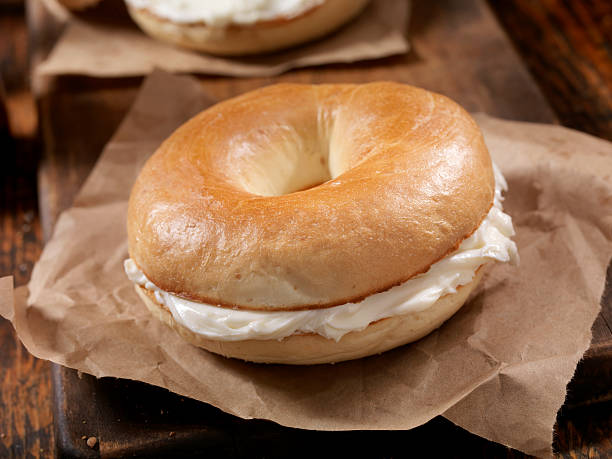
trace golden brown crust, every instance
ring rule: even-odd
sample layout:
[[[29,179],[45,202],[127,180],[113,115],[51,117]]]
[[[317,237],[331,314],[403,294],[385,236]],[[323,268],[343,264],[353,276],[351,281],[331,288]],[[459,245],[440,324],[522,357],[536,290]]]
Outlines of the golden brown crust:
[[[281,340],[250,340],[227,342],[208,339],[201,335],[196,334],[176,321],[168,310],[156,301],[152,293],[139,286],[135,286],[137,292],[153,315],[174,329],[184,339],[190,343],[226,357],[231,357],[254,362],[292,364],[298,365],[328,363],[333,363],[373,355],[418,340],[437,328],[454,314],[463,305],[482,277],[484,270],[480,268],[471,282],[458,288],[456,293],[446,295],[424,311],[391,317],[374,322],[362,331],[350,332],[337,342],[315,334],[295,334]]]
[[[282,17],[272,20],[261,21],[251,25],[231,25],[227,27],[212,27],[201,22],[187,23],[178,23],[157,16],[149,10],[134,8],[127,2],[128,12],[141,29],[154,38],[188,48],[213,54],[235,56],[271,52],[286,48],[318,38],[331,32],[358,15],[370,1],[368,0],[327,0],[320,5],[316,6],[294,18],[286,18]]]
[[[392,83],[373,83],[365,85],[279,85],[267,87],[219,104],[199,114],[176,131],[147,162],[133,188],[128,211],[128,232],[130,255],[151,281],[164,290],[197,301],[247,309],[278,310],[324,307],[356,301],[371,294],[383,291],[427,270],[431,264],[445,256],[478,227],[493,202],[494,180],[490,158],[478,127],[465,111],[448,98],[409,86]],[[292,192],[321,182],[325,182],[300,192]]]

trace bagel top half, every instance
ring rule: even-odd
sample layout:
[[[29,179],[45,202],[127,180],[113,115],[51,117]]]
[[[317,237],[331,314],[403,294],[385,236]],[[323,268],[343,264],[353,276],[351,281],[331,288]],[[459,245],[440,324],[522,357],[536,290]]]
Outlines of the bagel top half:
[[[480,131],[470,116],[457,104],[443,96],[402,84],[382,82],[362,85],[305,85],[285,84],[266,87],[226,101],[205,110],[175,131],[146,163],[133,187],[128,208],[128,236],[130,256],[156,287],[188,299],[213,305],[256,310],[295,310],[320,308],[357,301],[403,282],[424,271],[451,252],[479,226],[493,204],[495,186],[491,160]]]

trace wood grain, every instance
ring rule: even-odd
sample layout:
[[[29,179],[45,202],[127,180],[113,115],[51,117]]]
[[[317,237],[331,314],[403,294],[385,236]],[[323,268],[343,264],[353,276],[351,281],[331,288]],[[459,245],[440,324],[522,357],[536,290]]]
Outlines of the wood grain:
[[[586,0],[582,1],[558,0],[517,0],[512,2],[501,0],[489,0],[490,4],[531,72],[536,78],[541,89],[563,125],[612,140],[612,3],[608,0]]]
[[[42,234],[38,211],[36,184],[36,166],[39,154],[39,145],[36,139],[36,116],[32,97],[27,84],[27,46],[25,22],[23,18],[23,9],[14,8],[0,16],[0,73],[6,89],[3,111],[6,117],[0,133],[0,146],[3,156],[0,171],[0,276],[13,275],[17,285],[23,285],[28,281],[32,267],[42,248]],[[52,432],[53,422],[51,404],[50,363],[33,358],[21,344],[9,322],[0,318],[0,457],[50,457],[55,449]]]
[[[88,375],[77,376],[77,372],[58,366],[54,371],[54,381],[61,381],[55,387],[68,389],[60,391],[58,409],[73,407],[80,400],[95,401],[67,415],[60,413],[57,442],[63,445],[68,457],[96,457],[98,453],[84,447],[82,437],[94,433],[102,438],[99,453],[103,457],[120,457],[135,454],[142,457],[155,456],[188,458],[201,456],[239,458],[263,457],[270,458],[356,457],[379,458],[402,457],[497,457],[519,458],[525,455],[470,434],[442,418],[437,418],[426,424],[410,431],[375,431],[321,432],[286,428],[268,421],[258,420],[244,420],[227,414],[213,407],[146,384],[111,378],[98,380]],[[435,438],[444,438],[445,442],[434,442]]]

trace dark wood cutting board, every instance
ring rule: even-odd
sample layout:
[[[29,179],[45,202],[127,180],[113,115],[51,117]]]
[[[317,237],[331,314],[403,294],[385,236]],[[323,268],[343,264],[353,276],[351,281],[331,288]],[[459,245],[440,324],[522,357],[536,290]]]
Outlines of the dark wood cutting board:
[[[55,393],[55,438],[60,457],[69,458],[162,457],[299,458],[356,457],[379,458],[405,457],[407,450],[416,457],[433,454],[435,458],[462,455],[473,457],[507,457],[508,448],[472,435],[443,418],[437,418],[425,425],[409,431],[365,431],[331,432],[302,430],[284,427],[269,421],[257,420],[244,420],[227,414],[209,405],[142,383],[112,378],[98,379],[55,364],[52,371]],[[101,442],[94,448],[88,448],[86,438],[94,436]],[[442,437],[446,440],[434,445],[421,439]],[[459,443],[462,450],[456,450]]]
[[[105,378],[99,380],[56,365],[53,370],[56,441],[59,455],[64,457],[187,456],[273,457],[348,454],[381,457],[404,456],[409,447],[411,454],[429,454],[498,457],[516,454],[505,448],[469,434],[444,419],[437,419],[409,432],[312,432],[285,428],[270,422],[241,420],[209,406],[141,383]],[[504,118],[556,124],[557,119],[483,0],[439,0],[435,2],[415,1],[409,31],[413,49],[409,54],[365,63],[298,70],[273,78],[252,78],[200,77],[203,88],[215,98],[222,99],[274,82],[361,82],[386,79],[409,83],[448,95],[471,111],[481,111]],[[72,76],[36,81],[44,153],[39,170],[40,207],[45,235],[49,237],[58,214],[69,206],[105,144],[134,100],[141,78],[101,79]],[[612,387],[612,333],[607,324],[612,323],[612,305],[608,294],[601,317],[595,323],[593,342],[569,390],[569,404],[578,405],[606,399]],[[48,52],[60,29],[36,0],[30,0],[28,6],[35,62]],[[86,437],[95,436],[99,441],[93,449],[87,446]]]

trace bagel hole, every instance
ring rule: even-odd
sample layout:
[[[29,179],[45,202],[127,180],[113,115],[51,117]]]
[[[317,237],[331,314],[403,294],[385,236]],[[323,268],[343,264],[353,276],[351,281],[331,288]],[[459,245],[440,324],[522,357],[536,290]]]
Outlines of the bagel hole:
[[[242,186],[248,192],[263,196],[278,196],[308,190],[324,183],[332,179],[332,175],[328,166],[328,159],[329,149],[326,144],[321,146],[316,140],[308,142],[302,139],[300,142],[290,142],[274,145],[269,145],[267,150],[251,156],[246,164],[241,168]]]

